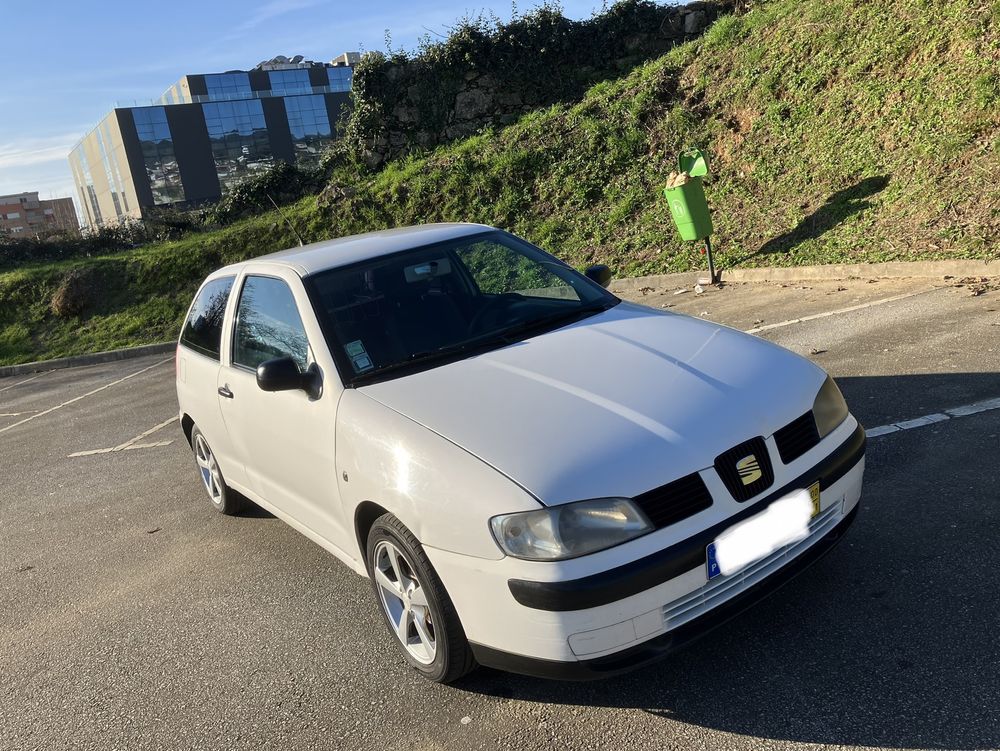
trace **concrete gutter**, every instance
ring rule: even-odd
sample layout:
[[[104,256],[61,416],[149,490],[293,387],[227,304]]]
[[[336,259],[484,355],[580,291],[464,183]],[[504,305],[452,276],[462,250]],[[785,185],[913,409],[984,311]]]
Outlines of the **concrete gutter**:
[[[5,377],[37,372],[46,371],[104,363],[170,352],[174,350],[177,342],[168,342],[80,355],[43,361],[5,366],[0,366],[0,377]]]
[[[845,279],[850,278],[900,278],[987,277],[1000,275],[1000,261],[951,260],[945,261],[895,262],[868,264],[846,264],[769,268],[755,268],[723,270],[720,275],[722,281],[736,283],[759,282],[790,282]],[[701,278],[707,277],[707,271],[701,271],[618,279],[613,280],[609,288],[614,292],[633,292],[645,287],[659,288],[692,286]]]

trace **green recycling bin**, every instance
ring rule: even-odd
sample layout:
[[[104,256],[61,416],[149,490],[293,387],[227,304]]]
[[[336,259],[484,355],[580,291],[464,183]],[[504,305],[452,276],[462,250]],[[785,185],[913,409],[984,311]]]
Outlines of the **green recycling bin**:
[[[713,226],[702,183],[702,176],[693,177],[688,175],[682,182],[674,187],[664,188],[664,195],[667,200],[671,214],[683,240],[688,241],[702,240],[712,234]]]
[[[678,168],[680,172],[684,172],[693,177],[702,177],[708,175],[708,164],[706,155],[700,149],[689,149],[678,154]]]

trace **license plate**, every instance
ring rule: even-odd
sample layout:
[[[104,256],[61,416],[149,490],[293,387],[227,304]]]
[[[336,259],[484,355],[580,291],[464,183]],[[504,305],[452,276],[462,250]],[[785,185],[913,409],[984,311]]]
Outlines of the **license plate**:
[[[718,539],[709,544],[706,549],[706,560],[707,578],[710,580],[722,575],[722,570],[719,564],[717,552]],[[820,482],[815,482],[806,489],[811,507],[809,519],[815,518],[820,512],[821,507],[820,498]],[[804,508],[800,510],[804,513]]]
[[[808,489],[812,505],[812,517],[814,518],[819,515],[821,509],[820,498],[820,482],[816,480]]]

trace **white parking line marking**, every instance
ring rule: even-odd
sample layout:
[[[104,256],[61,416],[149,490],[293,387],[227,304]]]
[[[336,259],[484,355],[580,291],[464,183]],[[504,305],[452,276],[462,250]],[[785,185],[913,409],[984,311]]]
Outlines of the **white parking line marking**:
[[[0,413],[0,417],[15,417],[27,414],[30,414],[39,410],[27,410],[23,412],[13,413]]]
[[[132,439],[114,448],[115,451],[127,449],[128,448],[142,439],[147,437],[179,419],[178,416],[175,415]]]
[[[169,357],[143,369],[130,374],[122,378],[55,406],[38,413],[0,429],[0,434],[24,424],[39,417],[41,417],[119,384],[139,375],[173,360],[173,357]]]
[[[71,458],[123,451],[157,447],[169,445],[174,441],[170,440],[148,443],[138,443],[141,439],[145,438],[178,420],[179,416],[174,416],[162,422],[150,429],[123,443],[113,447],[75,452],[68,455],[68,458]]]
[[[173,443],[173,439],[162,441],[151,443],[128,445],[124,450],[133,450],[166,446]]]
[[[99,449],[76,452],[68,455],[69,458],[73,458],[77,457],[88,456],[113,452],[116,449],[112,448],[105,448],[103,449]]]
[[[866,430],[867,437],[873,438],[937,423],[988,411],[1000,409],[1000,398],[994,398],[944,410],[940,413],[933,413],[908,420],[876,427]]]
[[[115,447],[75,452],[67,456],[73,458],[125,451],[160,447],[172,444],[174,440],[170,440],[140,444],[133,444],[120,449]]]
[[[0,388],[0,392],[3,392],[17,386],[37,379],[49,374],[54,371],[46,371],[14,383],[4,387],[5,388]]]
[[[869,302],[836,310],[828,311],[757,327],[746,330],[745,333],[753,334],[787,326],[873,307],[927,293],[942,288],[937,286],[928,289],[903,294]]]

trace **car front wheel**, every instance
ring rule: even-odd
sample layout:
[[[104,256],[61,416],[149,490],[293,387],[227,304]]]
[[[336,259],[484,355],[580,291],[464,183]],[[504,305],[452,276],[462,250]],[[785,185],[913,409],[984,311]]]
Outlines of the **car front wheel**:
[[[374,590],[386,623],[408,662],[428,679],[443,683],[455,681],[475,668],[475,662],[453,604],[416,538],[397,518],[389,513],[376,520],[369,534],[367,546],[367,564]]]

